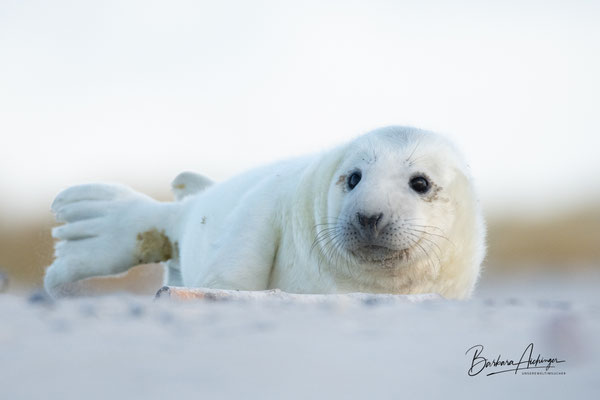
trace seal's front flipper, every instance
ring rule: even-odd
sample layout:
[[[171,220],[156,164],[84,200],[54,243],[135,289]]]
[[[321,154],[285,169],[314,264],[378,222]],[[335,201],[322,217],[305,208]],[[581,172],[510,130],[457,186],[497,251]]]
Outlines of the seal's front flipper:
[[[213,181],[199,174],[191,172],[183,172],[176,177],[171,184],[172,190],[175,196],[178,201],[189,195],[200,192],[213,184]]]
[[[70,289],[77,288],[72,283],[87,277],[109,275],[121,273],[138,264],[165,261],[176,255],[176,223],[182,203],[162,203],[122,185],[104,184],[86,184],[66,189],[57,196],[51,207],[56,216],[57,221],[66,223],[53,229],[52,234],[58,241],[55,246],[55,261],[48,267],[44,280],[44,286],[51,295],[58,296],[69,294]]]

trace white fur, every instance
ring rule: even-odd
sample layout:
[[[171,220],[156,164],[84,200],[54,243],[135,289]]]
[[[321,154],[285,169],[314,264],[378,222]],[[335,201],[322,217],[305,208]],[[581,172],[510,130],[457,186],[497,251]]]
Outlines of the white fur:
[[[449,298],[464,298],[470,295],[476,282],[485,250],[485,228],[468,169],[461,156],[447,140],[433,133],[405,127],[388,127],[371,132],[349,143],[313,156],[281,162],[247,172],[228,181],[210,186],[207,178],[183,178],[177,183],[196,182],[198,193],[181,192],[181,202],[160,203],[123,186],[96,184],[72,187],[59,194],[52,206],[58,220],[68,223],[53,230],[53,236],[62,240],[56,244],[56,259],[47,271],[44,285],[51,294],[60,295],[76,281],[91,276],[121,273],[136,264],[136,239],[139,233],[154,229],[164,233],[178,250],[168,264],[172,283],[198,287],[252,290],[275,288],[294,293],[332,293],[361,292],[413,294],[435,292]],[[384,214],[385,246],[395,251],[406,250],[405,257],[391,260],[367,261],[348,250],[357,245],[355,215],[359,212]],[[424,196],[411,189],[407,182],[416,174],[426,174],[437,190]],[[350,191],[342,177],[358,169],[362,172],[362,181]]]

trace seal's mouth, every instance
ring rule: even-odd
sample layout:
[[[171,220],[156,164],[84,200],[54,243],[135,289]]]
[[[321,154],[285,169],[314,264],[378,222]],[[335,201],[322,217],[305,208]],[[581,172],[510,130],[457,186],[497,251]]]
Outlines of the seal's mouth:
[[[369,244],[360,246],[353,250],[352,253],[358,258],[367,262],[382,262],[386,263],[394,261],[398,261],[407,258],[407,249],[400,250],[378,245]]]

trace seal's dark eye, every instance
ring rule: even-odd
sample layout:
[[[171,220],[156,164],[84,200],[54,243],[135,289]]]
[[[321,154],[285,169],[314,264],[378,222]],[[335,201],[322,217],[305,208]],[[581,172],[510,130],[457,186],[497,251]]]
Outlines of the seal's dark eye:
[[[410,187],[415,191],[420,194],[422,194],[426,193],[429,189],[430,188],[430,184],[428,180],[424,177],[420,176],[416,176],[411,179],[409,183]]]
[[[348,179],[348,186],[349,190],[353,190],[358,184],[360,182],[361,178],[362,177],[360,172],[355,172],[351,174]]]

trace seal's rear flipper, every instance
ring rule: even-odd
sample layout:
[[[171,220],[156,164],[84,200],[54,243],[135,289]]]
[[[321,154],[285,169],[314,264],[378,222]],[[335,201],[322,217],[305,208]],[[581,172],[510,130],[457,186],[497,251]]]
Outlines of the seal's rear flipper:
[[[160,262],[175,259],[177,255],[177,223],[183,203],[162,203],[122,185],[106,184],[99,183],[76,186],[66,189],[57,196],[51,207],[58,221],[66,224],[54,228],[52,232],[53,237],[59,240],[55,246],[55,260],[46,271],[44,282],[46,290],[54,297],[73,293],[77,282],[88,277],[119,274],[138,264]]]
[[[200,192],[213,184],[213,181],[199,174],[191,172],[182,172],[175,178],[171,184],[172,190],[177,201],[178,201],[189,195]]]

